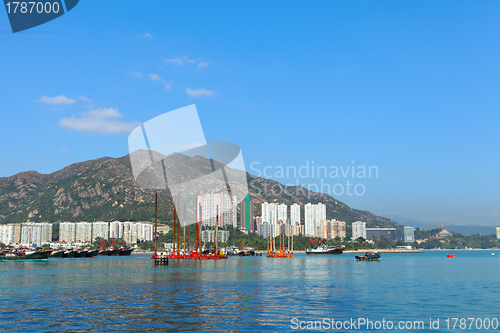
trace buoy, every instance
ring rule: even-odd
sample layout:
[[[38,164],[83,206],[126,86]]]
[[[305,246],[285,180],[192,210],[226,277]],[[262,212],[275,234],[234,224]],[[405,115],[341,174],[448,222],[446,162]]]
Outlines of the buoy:
[[[452,258],[456,257],[455,256],[455,254],[448,254],[447,257]]]

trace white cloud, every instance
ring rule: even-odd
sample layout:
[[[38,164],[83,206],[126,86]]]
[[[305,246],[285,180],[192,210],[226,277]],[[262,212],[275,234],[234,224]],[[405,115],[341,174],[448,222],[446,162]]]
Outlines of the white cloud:
[[[500,216],[500,213],[493,211],[495,212],[492,212],[484,215],[492,217],[496,217]]]
[[[165,84],[165,90],[170,90],[171,89],[171,85],[169,84]]]
[[[184,54],[184,59],[186,62],[194,64],[195,63],[199,61],[199,60],[190,59],[185,55]]]
[[[186,90],[187,95],[191,96],[192,97],[209,96],[213,96],[215,95],[215,91],[212,91],[204,89],[199,89],[193,90],[188,87]]]
[[[79,118],[74,116],[61,119],[58,123],[59,126],[79,131],[105,133],[113,134],[131,131],[141,123],[136,121],[128,123],[119,120],[119,118],[123,117],[123,114],[119,113],[117,109],[109,108],[98,108],[87,112],[83,112]]]
[[[93,100],[86,97],[87,96],[79,95],[77,98],[80,100],[88,103],[91,104],[93,103]]]
[[[176,65],[180,65],[179,66],[183,64],[183,59],[180,57],[176,57],[178,58],[166,59],[165,57],[164,61],[168,63],[172,63]]]
[[[175,65],[180,66],[186,63],[189,64],[197,64],[198,69],[199,68],[203,68],[208,66],[210,62],[211,61],[206,61],[198,59],[191,59],[187,56],[185,55],[182,57],[172,58],[170,59],[164,58],[164,61]]]
[[[142,73],[140,72],[134,72],[131,74],[137,77],[137,78],[141,78],[142,77]]]
[[[76,100],[68,98],[64,95],[58,95],[54,97],[43,96],[41,97],[37,100],[35,100],[42,103],[51,104],[73,104],[77,101]]]
[[[160,74],[148,74],[149,79],[152,81],[156,81],[161,80],[161,79],[159,75]]]
[[[63,152],[66,152],[68,150],[64,147],[63,147],[59,149],[56,150]]]
[[[144,33],[143,35],[136,34],[136,37],[141,38],[148,39],[152,39],[155,37],[153,36],[152,35],[148,33]]]

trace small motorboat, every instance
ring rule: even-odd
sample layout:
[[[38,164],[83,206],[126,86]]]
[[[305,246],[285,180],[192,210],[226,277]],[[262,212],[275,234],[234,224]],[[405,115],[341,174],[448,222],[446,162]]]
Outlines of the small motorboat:
[[[455,254],[448,254],[447,257],[450,258],[454,258],[455,256]]]
[[[356,260],[361,261],[378,261],[379,257],[380,259],[380,254],[378,253],[366,252],[364,256],[355,256]]]

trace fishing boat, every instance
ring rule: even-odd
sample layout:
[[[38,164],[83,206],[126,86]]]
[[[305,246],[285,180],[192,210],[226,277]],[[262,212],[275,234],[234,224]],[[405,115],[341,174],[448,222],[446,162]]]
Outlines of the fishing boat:
[[[99,251],[98,249],[94,250],[90,250],[86,252],[88,253],[85,254],[85,257],[96,257],[98,255]]]
[[[341,247],[329,248],[325,246],[318,246],[320,247],[306,249],[306,254],[309,255],[341,255],[346,247]]]
[[[85,257],[88,252],[88,250],[84,249],[80,250],[78,250],[75,254],[75,258],[80,258]]]
[[[70,250],[66,250],[63,254],[63,258],[74,258],[77,252],[76,250],[68,249]]]
[[[119,256],[130,256],[133,250],[135,249],[131,248],[128,248],[123,247],[119,248]]]
[[[366,252],[364,256],[355,256],[356,260],[361,261],[378,261],[380,257],[380,254],[378,253]]]
[[[109,256],[110,254],[110,249],[102,249],[98,252],[98,256]]]
[[[330,237],[327,237],[327,242],[325,247],[325,245],[321,245],[313,248],[313,244],[319,239],[315,239],[313,242],[311,237],[309,243],[309,247],[310,248],[306,249],[306,254],[309,255],[341,255],[345,249],[345,247],[343,246],[334,247],[330,248],[328,244],[328,238]]]
[[[65,252],[65,250],[63,249],[58,249],[60,250],[53,251],[50,255],[51,258],[62,258]]]
[[[240,256],[255,256],[255,249],[253,248],[248,247],[248,245],[250,242],[246,244],[244,244],[244,240],[242,240],[242,246],[240,250],[238,250],[237,255]]]
[[[53,250],[48,250],[26,251],[22,251],[17,250],[10,252],[4,252],[0,254],[0,261],[47,261],[52,251]]]

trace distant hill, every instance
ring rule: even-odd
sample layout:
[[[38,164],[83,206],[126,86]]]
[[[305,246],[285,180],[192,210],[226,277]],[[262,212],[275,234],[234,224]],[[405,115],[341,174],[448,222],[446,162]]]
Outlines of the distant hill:
[[[0,178],[0,223],[16,223],[28,221],[36,222],[71,221],[127,220],[134,221],[144,221],[154,219],[154,190],[145,190],[137,186],[134,180],[129,155],[119,158],[106,157],[73,164],[51,174],[41,174],[35,171],[22,172],[10,177]],[[251,196],[255,203],[256,214],[260,215],[261,203],[265,201],[288,204],[324,203],[327,207],[327,217],[349,222],[360,220],[367,222],[370,227],[378,226],[383,227],[398,226],[393,220],[375,215],[367,211],[354,209],[326,194],[309,192],[306,188],[288,187],[273,180],[261,178],[247,173],[247,180],[250,185]],[[176,162],[194,173],[199,172],[201,176],[206,171],[207,160],[198,156],[190,157],[179,154]],[[158,192],[159,200],[159,220],[172,220],[173,205],[169,193],[163,190]],[[264,194],[264,188],[276,190]],[[278,195],[280,189],[286,194]],[[214,162],[215,168],[221,166]]]
[[[468,225],[445,225],[444,228],[450,232],[459,233],[465,236],[476,235],[474,234],[487,235],[496,234],[496,226]],[[422,221],[415,219],[406,218],[394,215],[389,215],[389,217],[398,223],[404,225],[409,225],[421,229],[425,227],[431,229],[440,228],[440,224],[436,222]]]

